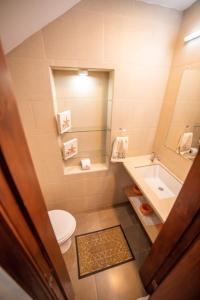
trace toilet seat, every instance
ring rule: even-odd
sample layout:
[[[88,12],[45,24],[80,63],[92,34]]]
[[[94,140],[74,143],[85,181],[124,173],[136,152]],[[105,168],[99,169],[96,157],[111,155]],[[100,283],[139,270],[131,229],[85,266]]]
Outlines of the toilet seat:
[[[76,226],[76,221],[74,217],[69,213],[63,210],[52,210],[48,212],[51,223],[57,240],[59,244],[61,244],[71,237],[75,230]]]

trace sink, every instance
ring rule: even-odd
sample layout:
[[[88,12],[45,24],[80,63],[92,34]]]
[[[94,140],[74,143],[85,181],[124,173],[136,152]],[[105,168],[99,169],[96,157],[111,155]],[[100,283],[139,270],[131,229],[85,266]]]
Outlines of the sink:
[[[175,177],[166,170],[162,165],[158,164],[154,164],[152,165],[134,167],[136,168],[138,173],[142,176],[145,182],[158,197],[158,198],[162,200],[177,196],[181,189],[182,185],[182,183]]]
[[[125,168],[135,183],[139,187],[142,192],[144,196],[152,207],[154,211],[163,223],[165,222],[171,210],[182,187],[182,181],[177,178],[172,172],[159,161],[155,160],[152,164],[151,155],[147,155],[145,156],[139,156],[127,158],[123,164]]]

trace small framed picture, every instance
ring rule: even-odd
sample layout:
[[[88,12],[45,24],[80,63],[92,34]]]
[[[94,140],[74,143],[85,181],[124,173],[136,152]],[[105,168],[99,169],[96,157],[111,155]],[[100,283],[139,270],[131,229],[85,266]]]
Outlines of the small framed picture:
[[[71,127],[71,111],[69,110],[67,110],[57,114],[57,118],[59,133],[61,134],[67,132]]]
[[[73,139],[68,141],[64,143],[63,144],[63,159],[66,160],[76,155],[77,155],[78,151],[78,142],[77,138],[75,138]]]

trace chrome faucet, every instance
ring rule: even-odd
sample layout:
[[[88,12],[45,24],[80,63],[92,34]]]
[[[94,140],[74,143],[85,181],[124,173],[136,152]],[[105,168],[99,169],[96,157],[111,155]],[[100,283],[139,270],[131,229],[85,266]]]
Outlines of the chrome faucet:
[[[150,159],[150,160],[152,163],[156,160],[155,159],[159,160],[159,158],[156,154],[155,152],[152,152]]]

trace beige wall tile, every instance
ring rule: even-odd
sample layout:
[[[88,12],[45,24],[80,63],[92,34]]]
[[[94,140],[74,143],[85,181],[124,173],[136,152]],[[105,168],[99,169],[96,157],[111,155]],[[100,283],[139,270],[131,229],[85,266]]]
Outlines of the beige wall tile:
[[[92,12],[80,10],[75,9],[71,9],[71,10],[44,28],[43,31],[44,40],[47,58],[56,59],[88,59],[86,58],[101,60],[103,53],[103,15]]]
[[[163,99],[169,73],[169,67],[160,67],[160,68],[152,66],[140,66],[132,64],[128,64],[118,68],[115,71],[114,93],[114,97],[118,99],[122,98],[123,99],[127,98],[130,99]]]
[[[52,182],[54,183],[47,183],[42,185],[42,191],[48,207],[48,209],[56,209],[57,206],[57,209],[61,208],[61,204],[65,201],[65,189],[67,189],[67,185],[64,186],[62,182],[61,183],[55,182],[57,183]]]
[[[21,44],[9,53],[8,56],[9,58],[13,57],[18,58],[22,58],[41,59],[45,59],[44,45],[42,33],[43,32],[39,31],[27,39]]]
[[[49,134],[43,135],[37,135],[39,134],[32,135],[28,134],[27,139],[29,147],[35,167],[39,178],[42,183],[55,182],[60,182],[63,178],[63,163],[62,163],[60,150],[57,143],[55,136]]]
[[[129,146],[129,155],[137,155],[151,153],[159,113],[168,77],[174,42],[180,22],[181,14],[175,11],[130,0],[83,0],[71,10],[47,26],[27,40],[8,55],[8,61],[12,76],[21,116],[36,170],[48,208],[56,208],[65,209],[72,212],[78,212],[106,207],[127,200],[123,193],[122,188],[132,182],[124,170],[118,165],[111,164],[108,172],[92,173],[69,176],[64,176],[63,169],[66,164],[62,160],[55,123],[55,112],[53,108],[52,92],[49,75],[49,67],[101,68],[114,70],[113,77],[114,108],[112,112],[112,129],[107,138],[107,150],[111,146],[110,141],[119,134],[118,127],[127,127],[130,141]],[[97,126],[104,121],[104,107],[100,106],[106,92],[103,88],[106,78],[97,78],[98,90],[90,90],[90,93],[85,93],[85,99],[75,99],[79,93],[78,88],[64,89],[65,81],[59,93],[59,110],[79,106],[79,113],[73,116],[74,126]],[[84,135],[80,134],[63,135],[63,141],[77,136],[82,151],[91,150],[90,155],[94,160],[98,159],[99,152],[105,149],[105,133],[88,133]],[[87,117],[82,119],[83,114]]]
[[[134,9],[133,1],[131,0],[125,0],[127,1],[121,0],[100,0],[102,1],[96,0],[82,0],[75,8],[84,10],[100,12],[106,14],[110,14],[112,13],[125,16],[129,16],[133,14],[133,7]]]
[[[91,178],[86,181],[87,193],[87,195],[91,196],[92,195],[107,193],[111,193],[114,191],[115,191],[117,183],[117,179],[115,175],[114,174],[110,174],[105,177],[95,177]]]
[[[35,123],[35,132],[37,132],[38,134],[45,133],[43,134],[52,133],[57,133],[57,125],[55,120],[56,118],[53,108],[52,100],[51,99],[48,101],[32,101],[31,105],[32,107],[32,112],[34,117]]]
[[[49,97],[51,100],[51,93],[49,77],[49,72],[48,63],[44,60],[29,59],[19,58],[9,58],[8,61],[9,70],[10,70],[14,86],[15,93],[18,100],[40,100]]]
[[[72,122],[72,126],[76,128],[85,127],[100,127],[98,128],[106,127],[106,111],[107,109],[105,100],[90,100],[86,99],[68,99],[64,100],[58,99],[58,111],[61,112],[66,110],[67,109],[71,110]]]
[[[123,16],[112,14],[108,14],[110,15],[105,15],[104,20],[104,59],[113,61],[117,62],[118,61],[133,62],[135,58],[133,54],[134,52],[134,43],[133,32],[134,34],[133,27],[134,29],[133,19]]]
[[[131,101],[123,100],[119,101],[115,100],[113,104],[113,109],[112,128],[113,130],[117,130],[119,128],[133,129],[136,127],[146,127],[144,126],[156,127],[158,123],[159,119],[162,102],[161,99],[160,99],[156,101],[145,99],[144,100],[138,101],[139,100]]]

